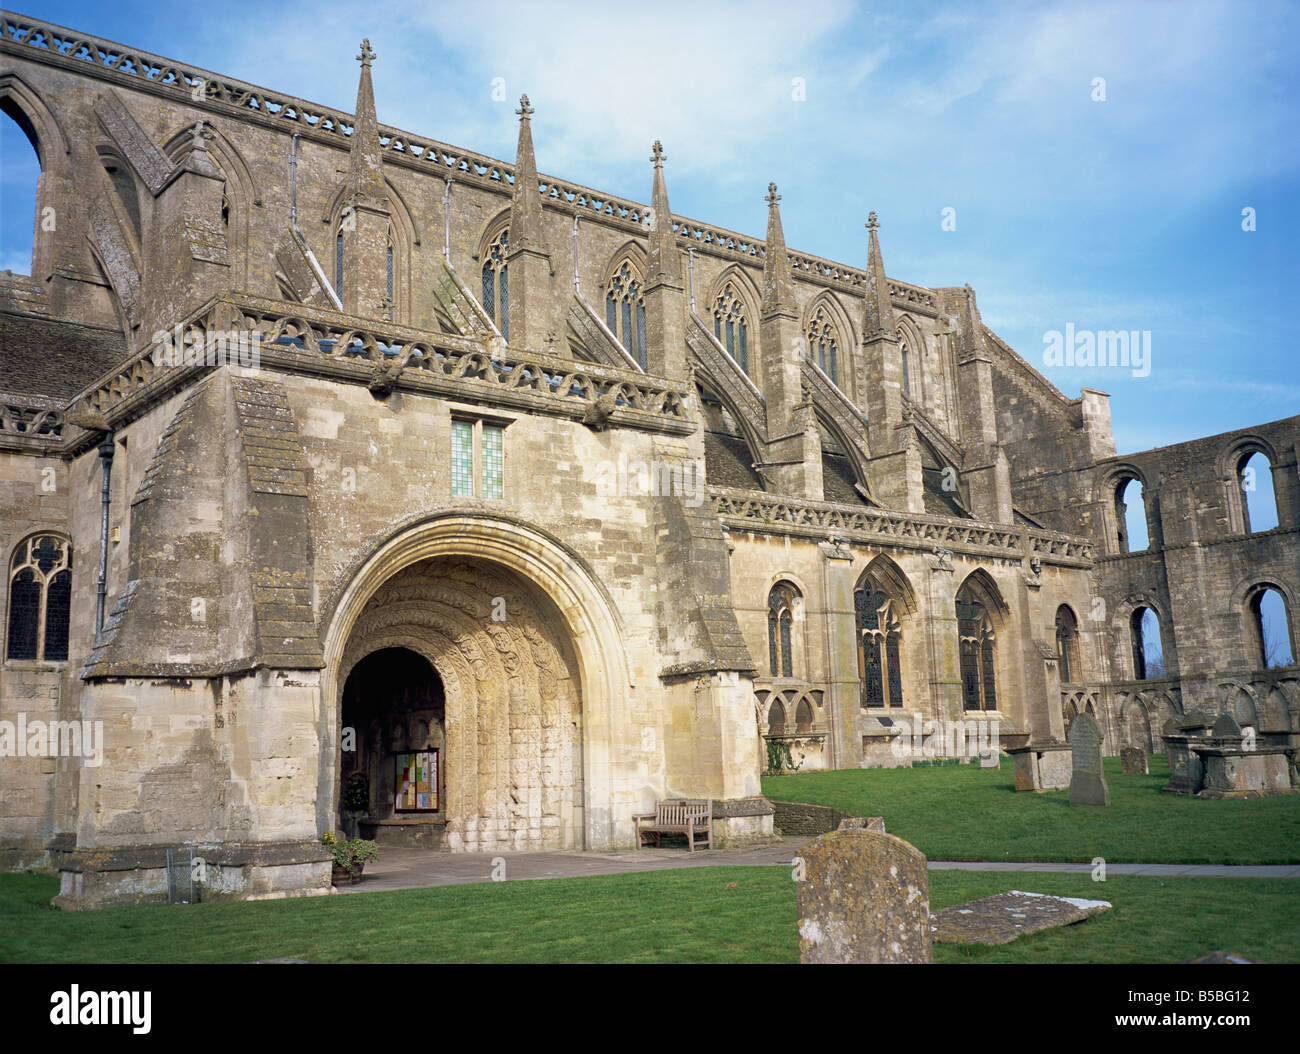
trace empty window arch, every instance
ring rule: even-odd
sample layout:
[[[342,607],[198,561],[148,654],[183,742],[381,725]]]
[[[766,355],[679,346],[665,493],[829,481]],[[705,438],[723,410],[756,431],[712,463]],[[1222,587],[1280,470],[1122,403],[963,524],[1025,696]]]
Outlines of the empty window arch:
[[[1150,548],[1147,525],[1145,497],[1143,486],[1138,478],[1130,476],[1121,480],[1115,487],[1115,511],[1117,527],[1118,552],[1140,552]]]
[[[31,275],[35,273],[35,231],[42,221],[37,213],[38,185],[42,172],[35,128],[24,113],[6,97],[0,101],[0,155],[4,160],[4,207],[0,212],[0,270],[8,270],[18,274]]]
[[[1133,611],[1130,620],[1134,673],[1136,680],[1159,679],[1166,677],[1160,622],[1154,610],[1148,606],[1140,606]]]
[[[1238,463],[1237,476],[1242,496],[1241,503],[1244,532],[1255,533],[1269,530],[1278,526],[1278,515],[1271,468],[1268,457],[1261,451],[1256,450],[1242,457]]]
[[[779,699],[773,699],[768,712],[768,735],[779,735],[784,734],[785,730],[786,713],[784,707]]]
[[[1247,604],[1250,617],[1252,664],[1265,668],[1284,667],[1294,665],[1295,661],[1292,642],[1290,614],[1284,599],[1278,591],[1270,587],[1256,589]]]

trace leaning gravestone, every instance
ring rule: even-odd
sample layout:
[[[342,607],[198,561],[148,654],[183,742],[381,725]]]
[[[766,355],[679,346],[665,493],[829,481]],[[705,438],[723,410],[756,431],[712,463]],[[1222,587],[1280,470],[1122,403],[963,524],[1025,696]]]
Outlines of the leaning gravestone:
[[[1126,774],[1133,774],[1148,775],[1148,761],[1146,752],[1142,748],[1130,748],[1121,749],[1121,758],[1122,772]]]
[[[866,829],[833,831],[804,846],[795,865],[800,963],[932,963],[926,858],[919,850],[899,837]]]
[[[1102,770],[1101,749],[1103,738],[1098,724],[1094,716],[1086,712],[1076,716],[1072,722],[1068,737],[1072,750],[1072,776],[1069,789],[1069,805],[1109,806],[1109,794]]]

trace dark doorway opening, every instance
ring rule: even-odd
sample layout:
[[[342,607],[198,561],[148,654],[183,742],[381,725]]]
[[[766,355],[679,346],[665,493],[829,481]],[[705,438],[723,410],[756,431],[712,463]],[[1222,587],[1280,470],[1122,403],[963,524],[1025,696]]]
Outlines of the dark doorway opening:
[[[445,695],[442,680],[428,660],[407,648],[387,648],[369,654],[354,666],[343,688],[339,804],[340,825],[348,836],[370,838],[384,844],[438,847],[446,819],[445,786]]]

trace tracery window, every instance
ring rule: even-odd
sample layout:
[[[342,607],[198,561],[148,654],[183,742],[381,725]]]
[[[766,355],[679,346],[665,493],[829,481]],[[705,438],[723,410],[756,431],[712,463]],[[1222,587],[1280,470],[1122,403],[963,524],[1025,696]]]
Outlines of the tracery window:
[[[790,582],[779,582],[770,590],[768,611],[769,655],[769,668],[773,677],[793,677],[793,616],[796,603],[800,596],[799,592]]]
[[[9,582],[9,620],[6,657],[13,660],[65,661],[68,656],[69,624],[71,593],[71,545],[58,535],[42,534],[28,539],[19,545],[11,563]]]
[[[903,707],[900,650],[901,626],[897,615],[895,602],[872,576],[868,576],[855,594],[858,657],[861,691],[860,707],[864,708]]]
[[[731,283],[727,283],[716,299],[713,310],[716,337],[747,375],[750,371],[748,352],[748,324],[744,303],[736,293]]]
[[[502,231],[487,250],[482,270],[482,305],[499,330],[503,338],[508,341],[508,282],[506,256],[508,249],[508,229]]]
[[[997,710],[995,639],[994,626],[986,608],[964,588],[955,599],[960,652],[960,671],[964,710]]]
[[[1077,620],[1068,605],[1062,605],[1057,612],[1055,623],[1056,627],[1056,639],[1060,678],[1061,683],[1066,684],[1073,683],[1075,678],[1080,672],[1078,652],[1078,633]]]
[[[838,335],[833,323],[828,317],[824,307],[819,307],[811,320],[806,335],[808,342],[809,353],[832,382],[838,385]]]
[[[606,292],[606,322],[609,329],[643,369],[647,369],[646,330],[646,314],[641,281],[629,263],[625,262],[610,279]]]

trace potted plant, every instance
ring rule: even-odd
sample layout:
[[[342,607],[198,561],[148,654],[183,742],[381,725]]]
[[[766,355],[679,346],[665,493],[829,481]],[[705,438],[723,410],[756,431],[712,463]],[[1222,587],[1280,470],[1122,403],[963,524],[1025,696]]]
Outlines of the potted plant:
[[[331,830],[322,834],[321,843],[331,852],[333,859],[333,876],[332,881],[334,885],[358,884],[366,862],[378,858],[378,850],[375,842],[361,839],[346,840],[340,841]]]

